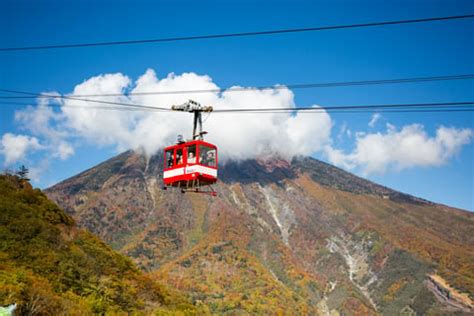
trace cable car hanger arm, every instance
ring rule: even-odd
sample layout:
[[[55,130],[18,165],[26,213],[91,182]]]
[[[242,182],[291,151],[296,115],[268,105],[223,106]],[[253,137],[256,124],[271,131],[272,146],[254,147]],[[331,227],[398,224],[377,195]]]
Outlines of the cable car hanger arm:
[[[190,100],[185,103],[180,105],[174,105],[170,108],[174,111],[179,111],[192,113],[194,114],[192,139],[194,140],[198,139],[199,140],[204,140],[203,136],[207,133],[202,130],[202,112],[213,112],[213,106],[203,106],[199,103],[192,100]],[[196,133],[198,129],[200,132]]]

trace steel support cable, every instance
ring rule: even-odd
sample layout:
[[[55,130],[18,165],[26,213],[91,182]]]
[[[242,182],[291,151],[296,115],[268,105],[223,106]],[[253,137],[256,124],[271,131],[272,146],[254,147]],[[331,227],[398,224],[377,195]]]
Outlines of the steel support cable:
[[[400,105],[387,108],[383,106],[344,106],[336,108],[327,107],[306,109],[298,108],[289,108],[270,111],[267,109],[257,109],[239,110],[237,113],[241,114],[281,114],[298,112],[305,113],[322,113],[326,112],[331,113],[340,113],[344,112],[353,113],[366,113],[381,112],[385,113],[390,112],[402,112],[406,113],[413,112],[469,112],[474,111],[474,107],[462,106],[449,106],[433,107],[429,105],[419,105],[415,106],[410,109],[403,109],[403,106]],[[136,112],[165,112],[169,113],[172,111],[151,107],[134,107],[112,106],[95,106],[73,105],[75,104],[67,105],[51,104],[47,107],[71,109],[86,109],[109,110]],[[227,114],[236,113],[234,110],[230,109],[228,110],[215,110],[214,112],[218,114]],[[18,103],[0,102],[3,105],[28,105],[34,107],[38,107],[27,103]]]
[[[267,111],[259,112],[256,111],[252,112],[240,112],[237,114],[290,114],[298,112],[298,114],[304,114],[327,113],[392,113],[407,113],[438,112],[474,112],[474,107],[470,108],[465,107],[445,108],[423,108],[403,109],[399,108],[389,109],[381,109],[377,108],[369,109],[360,109],[360,110],[348,108],[349,109],[339,109],[333,110],[323,109],[312,111],[298,111],[297,109],[292,111],[283,111],[271,112]],[[233,112],[228,112],[222,113],[215,113],[218,114],[230,114]]]
[[[58,108],[73,109],[78,109],[111,110],[121,111],[134,112],[171,112],[169,111],[164,111],[160,109],[143,108],[135,107],[113,106],[108,106],[82,105],[70,104],[66,105],[54,104],[49,104],[44,107]],[[29,103],[21,103],[1,102],[0,100],[0,105],[10,105],[15,106],[20,105],[29,106],[33,108],[37,108],[42,107],[37,105],[33,105]]]
[[[453,20],[467,19],[474,18],[474,14],[467,14],[465,15],[425,18],[401,20],[385,21],[365,23],[354,24],[336,25],[302,28],[285,29],[261,31],[245,32],[218,34],[213,34],[175,37],[147,39],[116,41],[110,41],[87,43],[58,44],[50,45],[27,46],[19,47],[4,47],[0,48],[0,52],[24,51],[33,50],[72,48],[86,47],[109,46],[126,45],[152,43],[186,41],[195,40],[218,39],[240,37],[258,36],[284,34],[321,31],[373,27],[407,24],[411,24],[431,22]]]
[[[409,110],[399,109],[400,110],[394,109],[380,110],[376,109],[370,110],[345,110],[323,111],[324,110],[318,111],[313,111],[309,112],[307,111],[303,111],[297,114],[314,114],[329,113],[333,114],[346,113],[419,113],[428,112],[437,113],[460,112],[474,112],[474,109],[460,108],[454,109],[413,109]],[[238,114],[291,114],[299,111],[288,112],[242,112]],[[219,113],[222,114],[230,114],[228,113]]]
[[[48,104],[47,107],[62,108],[71,108],[96,109],[101,109],[134,110],[143,110],[139,108],[130,108],[119,106],[114,107],[110,106],[79,105],[71,104],[66,105],[56,104]],[[34,105],[30,103],[22,102],[16,102],[0,101],[0,105],[10,105],[14,106],[19,105],[35,107],[38,107],[38,105]],[[436,106],[436,109],[470,109],[466,105],[467,103],[462,103],[465,105],[454,106],[456,105],[448,106]],[[309,110],[320,111],[328,111],[332,109],[328,107],[322,108],[307,107],[305,112],[312,112]],[[301,108],[282,108],[281,111],[276,112],[294,112],[299,110]],[[154,110],[162,112],[163,111],[154,107],[142,109],[145,111],[152,111]],[[251,113],[260,110],[257,108],[253,108]],[[266,109],[260,109],[264,112],[272,113],[269,111],[263,111]],[[343,108],[348,108],[352,106],[346,106]],[[377,110],[377,108],[374,109]]]
[[[463,106],[469,106],[474,104],[474,102],[466,101],[468,102],[453,102],[431,103],[421,103],[399,104],[383,104],[365,105],[343,106],[330,106],[310,107],[288,108],[248,108],[226,109],[217,109],[212,112],[217,113],[235,113],[239,112],[242,113],[246,112],[259,113],[265,112],[270,113],[304,111],[319,111],[323,110],[327,111],[342,110],[380,109],[401,108],[440,107]],[[156,111],[172,111],[171,109],[160,107],[149,106],[137,104],[104,101],[70,97],[69,96],[51,95],[43,94],[43,96],[48,96],[52,98],[68,99],[85,102],[93,102],[124,106],[132,108],[153,110]],[[35,93],[14,90],[0,89],[0,91],[14,93],[32,95],[40,95]]]
[[[249,108],[227,109],[217,109],[212,112],[216,113],[224,113],[253,112],[287,112],[304,111],[327,110],[350,109],[373,109],[396,108],[405,108],[428,107],[453,106],[466,106],[473,105],[474,102],[453,102],[431,103],[420,103],[398,104],[381,104],[365,105],[343,106],[329,106],[309,107],[287,108]]]
[[[0,91],[10,93],[24,94],[33,97],[37,98],[39,97],[43,98],[60,99],[72,100],[86,102],[91,102],[96,103],[116,105],[137,108],[142,108],[147,109],[167,111],[172,111],[168,108],[159,107],[155,107],[139,104],[119,102],[107,101],[92,99],[88,99],[59,95],[44,94],[28,92],[14,90],[4,89],[0,89]]]
[[[232,109],[214,110],[213,112],[219,114],[232,113],[265,114],[292,113],[296,112],[307,113],[320,113],[327,112],[334,113],[346,111],[350,111],[350,113],[395,112],[453,112],[467,112],[474,111],[474,102],[446,102],[442,103],[422,103],[400,104],[356,105],[313,107],[287,108],[258,108],[236,109]],[[157,112],[170,112],[169,110],[165,111],[159,108],[150,106],[145,108],[141,107],[106,106],[62,105],[58,104],[51,104],[50,107],[65,108],[101,109],[108,110],[144,111]],[[0,104],[7,105],[31,105],[27,103],[20,103],[0,102]]]
[[[234,87],[214,89],[186,90],[162,91],[136,92],[117,94],[119,93],[101,94],[90,94],[68,95],[68,97],[80,98],[89,97],[106,97],[129,96],[160,95],[187,94],[215,93],[234,92],[240,92],[264,90],[275,90],[298,89],[323,88],[353,86],[375,85],[394,84],[408,83],[427,82],[440,81],[463,80],[474,79],[474,74],[465,74],[461,75],[436,76],[424,77],[400,78],[392,79],[370,80],[339,82],[315,83],[279,85],[269,86],[245,87]],[[50,96],[36,93],[29,96],[0,96],[0,99],[13,99],[36,98],[49,98]],[[13,90],[0,89],[0,91],[14,93]]]

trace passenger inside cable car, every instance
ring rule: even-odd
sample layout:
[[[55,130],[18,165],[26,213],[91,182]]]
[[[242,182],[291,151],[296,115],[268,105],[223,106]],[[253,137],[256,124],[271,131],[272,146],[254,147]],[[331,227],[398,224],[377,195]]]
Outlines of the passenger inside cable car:
[[[201,151],[201,159],[200,157],[201,164],[214,167],[215,165],[215,149],[214,149],[203,147]]]
[[[196,158],[196,146],[194,145],[190,146],[188,146],[187,149],[188,156],[187,159],[188,164],[193,164],[197,163]]]

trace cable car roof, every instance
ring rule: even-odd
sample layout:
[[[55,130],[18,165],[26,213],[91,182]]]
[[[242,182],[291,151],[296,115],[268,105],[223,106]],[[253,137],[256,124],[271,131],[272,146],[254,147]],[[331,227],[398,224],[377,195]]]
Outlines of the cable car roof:
[[[197,140],[191,140],[183,142],[178,143],[167,147],[164,149],[167,150],[179,147],[183,147],[193,145],[203,145],[217,149],[217,146],[211,143],[207,142],[203,140],[195,139]]]

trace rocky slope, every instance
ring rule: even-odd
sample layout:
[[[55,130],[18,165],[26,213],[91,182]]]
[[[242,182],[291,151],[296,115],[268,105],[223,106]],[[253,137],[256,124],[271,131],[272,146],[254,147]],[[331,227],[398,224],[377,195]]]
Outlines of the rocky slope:
[[[220,182],[215,186],[219,197],[160,190],[162,157],[156,155],[148,159],[138,153],[128,151],[48,189],[46,194],[60,205],[82,226],[97,234],[116,249],[132,258],[141,267],[186,293],[195,304],[205,304],[212,313],[237,313],[342,314],[395,314],[413,311],[419,314],[434,313],[473,312],[474,273],[474,214],[422,200],[373,183],[311,158],[299,158],[289,162],[277,159],[228,162],[219,169]],[[440,291],[433,283],[430,275],[437,275],[449,286]],[[453,303],[454,290],[465,299]]]

